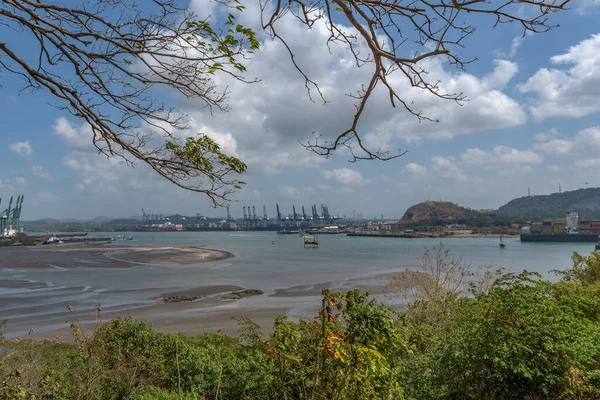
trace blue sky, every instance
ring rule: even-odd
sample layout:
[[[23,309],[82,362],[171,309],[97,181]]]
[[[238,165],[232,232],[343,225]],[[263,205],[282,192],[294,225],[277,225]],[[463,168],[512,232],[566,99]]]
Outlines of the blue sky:
[[[317,29],[310,33],[290,22],[282,28],[311,77],[322,85],[331,104],[311,103],[282,46],[263,37],[263,48],[247,63],[248,75],[261,78],[261,83],[246,85],[220,78],[219,83],[231,85],[231,112],[212,116],[188,99],[173,99],[177,107],[191,116],[196,130],[213,136],[226,150],[248,162],[247,187],[234,197],[240,202],[231,204],[232,213],[240,215],[242,205],[267,206],[268,214],[275,215],[275,202],[291,213],[291,205],[328,204],[331,213],[352,215],[352,209],[370,216],[400,217],[407,207],[428,197],[451,201],[473,208],[496,208],[509,200],[526,194],[528,186],[535,195],[556,192],[560,181],[563,191],[600,185],[600,32],[597,21],[600,14],[600,1],[580,0],[569,10],[553,17],[560,27],[547,33],[520,38],[522,32],[515,24],[489,29],[490,21],[482,21],[481,29],[468,40],[464,57],[475,56],[479,59],[461,72],[436,60],[428,60],[427,68],[446,85],[463,91],[471,100],[461,107],[451,102],[439,102],[420,94],[414,94],[415,103],[430,115],[441,119],[440,123],[419,123],[400,109],[391,110],[385,96],[379,96],[367,110],[365,138],[373,145],[407,149],[409,153],[394,161],[349,163],[344,153],[327,160],[314,156],[299,145],[298,140],[309,140],[313,131],[331,132],[348,124],[353,106],[344,94],[369,78],[369,68],[347,68],[345,49],[334,49],[331,55],[324,46],[324,34]],[[173,187],[142,167],[131,169],[118,160],[108,160],[91,150],[91,140],[83,122],[49,105],[55,100],[44,91],[18,93],[22,83],[17,76],[0,70],[0,127],[3,140],[0,146],[0,194],[3,208],[11,195],[26,194],[23,218],[28,220],[46,217],[64,218],[123,217],[139,214],[141,208],[152,213],[170,213],[223,215],[225,211],[213,209],[208,198]],[[22,51],[31,51],[28,37],[11,34],[7,41]],[[202,0],[193,0],[191,6],[204,15],[214,9]],[[244,16],[247,24],[256,24],[256,9],[250,6]],[[0,28],[4,40],[8,29]]]

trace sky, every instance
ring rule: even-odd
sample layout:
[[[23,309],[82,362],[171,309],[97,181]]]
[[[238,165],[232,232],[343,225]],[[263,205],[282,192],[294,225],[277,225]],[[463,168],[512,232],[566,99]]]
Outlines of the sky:
[[[480,29],[465,42],[464,58],[477,57],[463,72],[439,59],[429,59],[422,65],[448,91],[465,93],[469,100],[462,105],[413,91],[399,75],[392,80],[422,111],[441,122],[420,122],[401,108],[392,109],[384,92],[377,95],[364,113],[364,140],[373,147],[408,150],[404,156],[390,161],[348,162],[348,154],[339,152],[327,160],[308,151],[300,145],[318,131],[331,138],[347,128],[353,115],[353,101],[347,96],[369,80],[370,67],[354,68],[348,50],[340,46],[326,47],[327,32],[318,24],[310,31],[289,19],[280,28],[306,73],[321,86],[328,103],[309,100],[302,77],[295,70],[283,45],[261,34],[262,48],[246,62],[246,76],[261,81],[248,85],[219,76],[216,83],[230,85],[230,112],[211,115],[195,101],[183,98],[172,98],[177,109],[189,115],[195,130],[213,137],[227,153],[238,157],[248,164],[245,188],[233,196],[231,213],[239,217],[243,206],[267,207],[267,213],[274,217],[276,202],[288,214],[293,206],[328,205],[331,214],[352,216],[354,210],[367,216],[401,217],[408,207],[425,199],[451,201],[474,209],[494,209],[512,199],[528,194],[545,194],[581,188],[600,186],[600,69],[600,0],[577,0],[569,10],[551,17],[560,27],[545,33],[522,37],[522,31],[514,23],[491,29],[492,20],[482,19]],[[26,195],[21,219],[60,218],[128,217],[140,214],[143,207],[148,213],[223,216],[224,209],[214,209],[206,196],[181,190],[143,167],[130,168],[121,159],[109,159],[94,152],[89,129],[79,119],[51,105],[57,102],[46,92],[19,91],[22,82],[8,71],[0,71],[0,184],[1,210],[7,205],[9,196]],[[260,20],[256,4],[244,2],[247,8],[240,18],[246,26],[257,26]],[[215,12],[215,4],[204,0],[192,0],[190,6],[205,18]],[[28,38],[13,35],[12,43],[26,50]]]

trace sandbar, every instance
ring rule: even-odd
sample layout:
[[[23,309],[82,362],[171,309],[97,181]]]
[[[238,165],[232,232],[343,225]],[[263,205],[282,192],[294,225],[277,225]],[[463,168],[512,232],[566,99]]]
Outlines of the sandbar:
[[[40,268],[59,267],[63,268],[80,267],[125,268],[137,265],[152,264],[187,265],[223,260],[233,257],[232,253],[226,251],[190,246],[162,246],[158,247],[142,246],[133,246],[89,244],[57,244],[53,245],[26,247],[12,247],[0,248],[0,268]]]

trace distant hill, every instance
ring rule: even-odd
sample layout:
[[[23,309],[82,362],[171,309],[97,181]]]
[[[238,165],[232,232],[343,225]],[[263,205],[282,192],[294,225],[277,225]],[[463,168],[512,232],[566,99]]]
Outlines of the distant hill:
[[[418,222],[432,220],[444,221],[451,223],[470,215],[473,211],[449,202],[427,201],[412,206],[407,210],[402,218],[403,221],[412,222]]]
[[[436,226],[452,224],[463,224],[475,227],[504,226],[510,226],[511,222],[511,218],[501,215],[494,211],[483,211],[466,208],[450,202],[432,201],[427,201],[415,205],[409,208],[405,213],[399,224],[407,226],[432,225]]]
[[[583,218],[600,218],[600,188],[590,188],[547,195],[528,196],[515,199],[500,207],[498,212],[504,215],[512,217],[530,220],[563,218],[567,211],[575,211]]]

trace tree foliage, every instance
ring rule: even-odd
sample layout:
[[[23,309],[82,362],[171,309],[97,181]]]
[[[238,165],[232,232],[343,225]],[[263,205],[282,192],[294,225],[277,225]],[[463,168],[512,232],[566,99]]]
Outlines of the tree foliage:
[[[105,155],[122,157],[131,164],[135,161],[148,165],[159,174],[180,187],[207,194],[215,204],[220,204],[241,182],[232,177],[245,171],[245,165],[234,157],[225,155],[213,140],[204,135],[185,139],[189,120],[160,99],[173,92],[198,101],[199,105],[221,111],[227,111],[228,90],[217,86],[214,76],[224,74],[245,82],[243,58],[261,47],[255,32],[237,23],[232,13],[218,28],[200,19],[177,0],[162,0],[135,3],[124,0],[81,0],[72,4],[54,1],[6,0],[0,4],[0,70],[20,76],[24,83],[22,90],[45,90],[56,99],[55,106],[85,121],[91,129],[91,140],[99,152]],[[19,44],[15,43],[13,31],[18,32]],[[238,10],[244,9],[239,3],[233,3]]]

